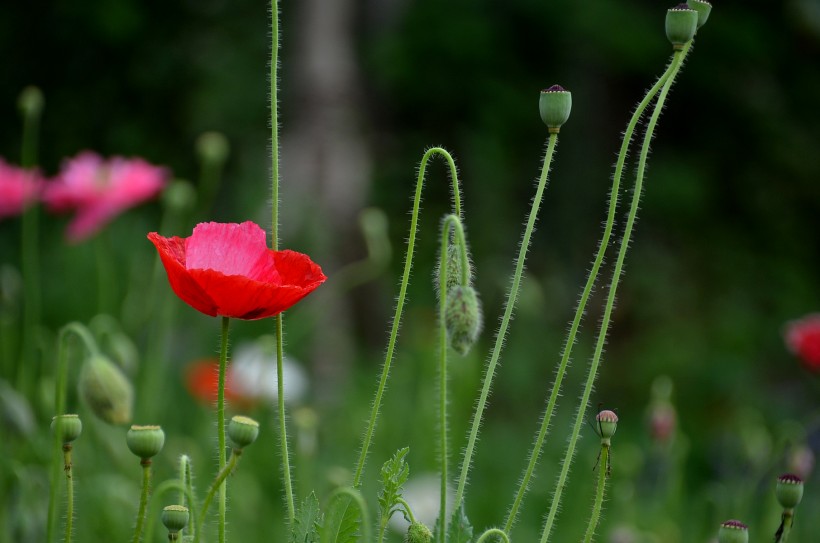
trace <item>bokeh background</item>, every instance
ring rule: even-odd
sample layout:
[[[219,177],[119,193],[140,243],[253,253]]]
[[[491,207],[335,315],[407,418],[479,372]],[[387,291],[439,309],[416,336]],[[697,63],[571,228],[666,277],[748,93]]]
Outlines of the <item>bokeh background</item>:
[[[573,114],[562,133],[512,330],[507,342],[471,477],[467,513],[478,530],[503,522],[549,389],[564,336],[601,231],[614,158],[632,109],[665,66],[671,50],[662,30],[666,4],[618,0],[449,0],[286,0],[281,4],[282,245],[311,254],[331,279],[287,316],[287,352],[307,373],[310,391],[292,406],[301,416],[291,422],[300,497],[314,487],[321,498],[349,478],[383,354],[401,267],[417,164],[425,148],[441,144],[455,155],[462,177],[466,224],[487,323],[478,347],[451,367],[452,448],[460,451],[502,304],[547,134],[537,114],[538,90],[558,82],[573,92]],[[782,333],[788,321],[820,310],[820,107],[820,3],[814,0],[717,4],[673,90],[654,142],[643,203],[593,403],[618,409],[621,420],[613,451],[613,475],[601,537],[602,541],[709,541],[720,521],[737,517],[751,523],[757,541],[774,533],[779,518],[771,487],[775,476],[820,450],[820,380],[785,349]],[[225,134],[232,149],[215,196],[174,221],[165,235],[188,235],[196,220],[269,223],[268,6],[263,2],[94,0],[63,2],[34,1],[5,4],[0,10],[0,157],[19,163],[20,129],[16,100],[25,85],[36,84],[46,97],[39,150],[42,171],[54,176],[63,160],[89,148],[103,155],[139,156],[198,186],[202,177],[194,142],[206,130]],[[191,454],[201,491],[214,474],[213,414],[184,386],[187,365],[215,354],[219,324],[177,301],[158,270],[146,232],[160,230],[168,209],[158,200],[123,214],[93,240],[70,246],[62,237],[67,218],[41,213],[42,346],[35,361],[37,385],[13,394],[20,367],[5,359],[0,540],[42,540],[55,331],[71,320],[87,323],[102,311],[112,316],[138,349],[136,423],[161,423],[170,437],[157,476],[171,477],[179,453]],[[439,220],[449,207],[445,169],[438,163],[429,170],[410,298],[365,488],[374,498],[378,468],[397,448],[410,445],[411,474],[436,471],[435,298],[432,284]],[[78,541],[129,537],[137,504],[139,468],[123,446],[124,429],[97,424],[71,394],[70,399],[91,428],[76,447]],[[248,542],[282,527],[282,495],[272,402],[263,402],[249,411],[263,422],[263,435],[234,477],[229,531]],[[587,315],[552,433],[513,539],[538,538],[600,317],[604,288],[599,288]],[[555,538],[580,538],[592,500],[597,438],[585,430]],[[0,222],[0,262],[4,270],[4,352],[17,352],[21,307],[19,219]],[[392,257],[349,270],[368,255],[358,216],[367,206],[383,210]],[[677,416],[670,438],[660,439],[651,422],[665,392]],[[273,331],[272,321],[234,324],[231,342],[240,345]],[[813,542],[820,528],[809,515],[799,515],[794,541]],[[804,512],[820,504],[816,471],[810,461]],[[108,263],[105,305],[97,282],[100,253]],[[147,347],[159,326],[163,343],[151,353]]]

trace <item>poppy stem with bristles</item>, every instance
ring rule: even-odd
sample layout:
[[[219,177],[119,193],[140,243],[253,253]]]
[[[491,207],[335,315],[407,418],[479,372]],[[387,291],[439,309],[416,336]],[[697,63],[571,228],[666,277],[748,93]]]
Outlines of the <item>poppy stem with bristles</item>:
[[[226,462],[226,441],[225,418],[225,391],[226,371],[228,356],[228,342],[230,317],[222,317],[221,334],[221,342],[218,383],[217,411],[219,472],[221,473],[225,470]],[[226,543],[226,517],[227,487],[226,482],[223,478],[219,486],[219,512],[218,539],[219,543]]]

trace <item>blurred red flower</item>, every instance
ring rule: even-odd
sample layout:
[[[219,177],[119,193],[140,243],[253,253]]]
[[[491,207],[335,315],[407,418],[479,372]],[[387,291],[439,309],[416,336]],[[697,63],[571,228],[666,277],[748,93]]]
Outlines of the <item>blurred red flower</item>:
[[[789,350],[800,358],[806,368],[814,372],[820,373],[820,314],[811,314],[800,319],[787,323],[785,333],[785,338],[786,344]]]
[[[42,180],[37,170],[29,170],[9,165],[0,157],[0,219],[22,214],[28,205],[37,199],[42,186]]]
[[[277,315],[301,300],[326,280],[319,266],[306,255],[291,250],[273,251],[266,246],[265,231],[253,222],[235,223],[211,223],[198,224],[189,238],[164,237],[154,232],[147,235],[158,250],[173,290],[182,300],[195,309],[208,315],[254,320]]]
[[[185,383],[189,391],[194,398],[209,403],[216,403],[218,392],[218,380],[219,362],[217,358],[200,360],[192,363],[186,368],[185,375]],[[225,397],[227,401],[245,404],[243,397],[235,391],[235,387],[233,383],[233,379],[230,371],[226,371]]]
[[[93,152],[83,152],[76,157],[65,161],[60,172],[54,181],[46,186],[43,198],[50,210],[57,212],[76,210],[77,214],[67,229],[66,235],[71,242],[78,242],[91,236],[117,215],[127,209],[156,196],[165,185],[168,175],[165,169],[151,164],[139,158],[129,159],[114,157],[106,161]]]

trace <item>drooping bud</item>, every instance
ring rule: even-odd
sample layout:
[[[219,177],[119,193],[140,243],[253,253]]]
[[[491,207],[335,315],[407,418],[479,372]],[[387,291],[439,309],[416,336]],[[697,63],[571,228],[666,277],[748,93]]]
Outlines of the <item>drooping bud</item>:
[[[66,414],[53,417],[51,425],[52,430],[60,432],[60,440],[64,445],[73,442],[80,436],[82,429],[82,423],[78,415],[74,414]]]
[[[697,25],[699,29],[702,26],[706,23],[708,19],[712,9],[712,5],[708,1],[704,0],[688,0],[687,3],[690,8],[698,12],[698,21]]]
[[[242,416],[234,416],[228,425],[227,434],[233,445],[234,449],[241,450],[251,444],[257,439],[259,432],[259,426],[258,422],[248,417]]]
[[[202,134],[196,139],[196,149],[200,159],[206,162],[218,164],[224,163],[228,156],[230,151],[230,146],[228,140],[221,132],[210,131]]]
[[[776,492],[776,496],[779,503],[784,509],[794,509],[801,502],[803,494],[804,487],[802,479],[798,476],[793,474],[784,474],[777,478]]]
[[[747,526],[738,520],[729,520],[722,523],[718,535],[718,543],[748,543],[749,538]]]
[[[667,37],[675,49],[680,49],[693,38],[697,29],[699,16],[697,11],[691,8],[687,4],[683,3],[667,10],[665,25]]]
[[[78,385],[80,395],[91,410],[97,417],[110,424],[127,424],[132,418],[133,387],[120,369],[107,358],[101,355],[96,355],[91,357],[83,364]]]
[[[469,286],[456,285],[447,294],[445,313],[445,326],[449,343],[452,348],[462,356],[466,355],[477,339],[482,326],[482,317],[479,302],[475,289]]]
[[[432,533],[425,524],[417,522],[410,523],[410,525],[406,534],[405,543],[431,543],[432,539]]]
[[[164,445],[165,435],[160,426],[144,426],[132,425],[126,436],[126,440],[129,450],[135,455],[145,461],[157,455],[162,449]]]
[[[602,444],[608,445],[617,428],[618,417],[617,414],[610,410],[603,410],[597,414],[596,419],[597,422]]]
[[[452,242],[448,247],[446,256],[440,257],[436,270],[435,281],[435,287],[439,289],[442,270],[446,270],[446,281],[444,293],[440,293],[440,295],[445,295],[455,286],[461,283],[462,266],[461,253],[459,246]],[[468,261],[467,278],[468,276],[468,285],[471,272]]]
[[[550,133],[558,133],[561,127],[568,119],[570,115],[572,104],[572,100],[571,93],[559,85],[554,85],[540,92],[539,109],[542,120],[548,126]]]
[[[177,539],[178,532],[185,528],[188,523],[189,517],[189,511],[187,507],[180,505],[170,505],[163,508],[161,519],[163,524],[169,532],[169,539],[173,541]]]

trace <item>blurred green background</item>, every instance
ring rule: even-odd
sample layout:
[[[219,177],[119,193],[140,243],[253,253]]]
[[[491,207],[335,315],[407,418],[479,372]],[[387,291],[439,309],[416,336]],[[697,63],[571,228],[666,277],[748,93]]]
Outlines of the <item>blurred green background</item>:
[[[287,316],[287,352],[306,366],[312,391],[305,401],[319,416],[318,452],[296,455],[300,497],[313,487],[325,498],[335,482],[349,478],[381,361],[401,267],[416,169],[425,147],[441,144],[455,155],[462,178],[467,228],[487,324],[482,340],[467,358],[452,362],[452,450],[460,450],[502,305],[547,134],[537,114],[537,91],[557,82],[572,91],[574,110],[563,131],[527,267],[520,303],[502,359],[468,491],[468,514],[478,529],[502,523],[550,386],[564,336],[601,231],[614,158],[632,109],[665,66],[671,50],[662,30],[666,4],[629,1],[304,0],[281,3],[282,246],[309,253],[331,279]],[[795,451],[820,449],[819,380],[784,349],[784,323],[820,309],[820,5],[816,0],[717,4],[671,94],[653,146],[643,204],[593,403],[618,409],[622,422],[614,443],[611,491],[601,541],[708,541],[719,522],[736,516],[750,522],[759,541],[775,532],[778,519],[771,485]],[[41,87],[46,99],[39,150],[43,172],[54,176],[62,160],[88,148],[105,155],[141,156],[196,184],[201,176],[193,143],[207,129],[224,132],[232,148],[214,205],[176,221],[175,229],[160,234],[186,236],[195,220],[254,221],[269,227],[268,5],[260,2],[95,0],[55,2],[37,0],[0,7],[0,58],[4,58],[0,88],[0,157],[19,163],[20,135],[16,96],[29,83]],[[213,416],[189,396],[181,381],[186,364],[215,353],[219,324],[177,301],[160,274],[160,297],[170,309],[167,344],[151,358],[144,350],[158,314],[142,294],[151,286],[155,255],[144,234],[160,229],[163,207],[155,201],[123,214],[94,240],[74,246],[64,243],[65,218],[41,214],[43,329],[53,334],[69,320],[87,322],[99,312],[96,254],[105,250],[111,266],[111,312],[140,349],[139,385],[149,364],[159,367],[159,385],[137,389],[139,423],[162,423],[170,442],[156,466],[161,478],[173,475],[176,453],[191,453],[201,491],[213,473]],[[395,449],[409,445],[412,474],[436,471],[436,331],[432,281],[439,220],[449,207],[444,170],[438,163],[429,170],[413,281],[388,395],[368,467],[371,480]],[[128,537],[135,513],[139,467],[121,446],[124,430],[96,426],[77,446],[77,540]],[[37,389],[25,391],[38,431],[4,422],[3,456],[4,541],[41,541],[53,351],[46,349],[37,365],[42,374]],[[273,407],[262,405],[252,413],[264,421],[262,439],[242,460],[230,513],[230,531],[244,541],[281,526],[282,503]],[[550,440],[513,539],[538,538],[600,316],[608,269],[588,312]],[[367,254],[356,217],[366,205],[385,210],[394,254],[387,269],[360,286],[334,280],[334,274]],[[591,502],[597,438],[586,430],[555,536],[560,541],[580,537]],[[662,375],[672,379],[679,426],[672,443],[655,443],[647,429],[652,383]],[[0,262],[12,276],[20,265],[20,223],[13,219],[0,222]],[[21,294],[5,290],[2,326],[12,335],[19,325]],[[234,324],[235,345],[273,331],[272,321]],[[813,542],[820,527],[799,515],[794,541]],[[808,479],[805,512],[820,505],[817,477]],[[18,369],[0,377],[12,384]],[[374,480],[364,486],[373,498]]]

